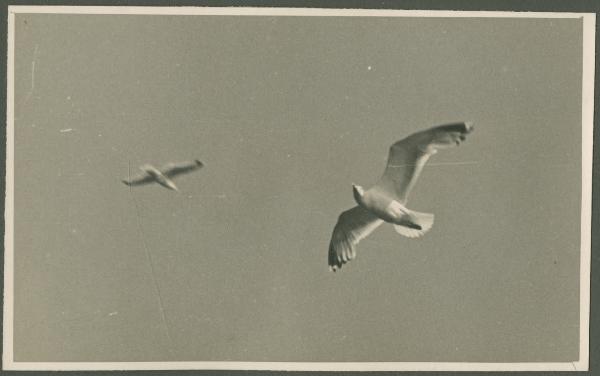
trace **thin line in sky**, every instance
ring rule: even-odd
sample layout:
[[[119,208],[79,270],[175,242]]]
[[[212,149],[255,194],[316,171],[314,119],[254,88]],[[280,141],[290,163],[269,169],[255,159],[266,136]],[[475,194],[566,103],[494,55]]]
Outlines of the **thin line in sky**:
[[[135,206],[137,223],[139,233],[150,269],[155,291],[157,296],[161,317],[169,343],[168,349],[170,354],[173,355],[173,341],[170,332],[165,312],[164,305],[158,281],[156,277],[154,265],[153,260],[147,246],[143,233],[143,229],[141,224],[139,210],[137,202],[130,186],[129,185],[129,190]],[[130,166],[130,162],[129,160],[128,169],[129,180],[131,180]]]
[[[31,80],[31,91],[32,93],[35,87],[35,65],[38,52],[39,45],[37,44],[36,44],[34,49],[33,60],[31,64],[32,65]]]
[[[35,68],[38,52],[39,46],[37,43],[34,48],[33,56],[31,64],[31,86],[29,91],[26,95],[22,103],[26,103],[30,98],[32,96],[35,89]]]
[[[480,162],[478,161],[467,161],[463,162],[445,162],[429,163],[425,166],[433,166],[452,165],[466,165],[477,164]],[[402,164],[398,165],[390,165],[387,167],[392,167],[396,168],[410,166],[414,166],[417,164]]]

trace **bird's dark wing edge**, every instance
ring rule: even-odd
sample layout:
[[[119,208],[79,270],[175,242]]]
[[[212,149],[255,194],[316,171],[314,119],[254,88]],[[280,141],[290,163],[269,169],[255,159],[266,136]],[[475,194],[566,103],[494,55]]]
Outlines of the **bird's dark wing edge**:
[[[166,176],[170,178],[202,168],[204,165],[201,161],[196,159],[197,160],[177,163],[171,163],[167,165],[162,168],[162,173]]]
[[[328,264],[331,270],[335,272],[340,269],[345,264],[356,257],[356,246],[359,242],[370,234],[379,226],[384,222],[366,209],[360,206],[356,206],[341,213],[335,226],[331,238],[328,255]]]
[[[139,174],[133,177],[131,177],[127,179],[122,179],[123,183],[129,186],[135,186],[147,184],[151,183],[155,181],[153,177],[145,173],[143,174]]]

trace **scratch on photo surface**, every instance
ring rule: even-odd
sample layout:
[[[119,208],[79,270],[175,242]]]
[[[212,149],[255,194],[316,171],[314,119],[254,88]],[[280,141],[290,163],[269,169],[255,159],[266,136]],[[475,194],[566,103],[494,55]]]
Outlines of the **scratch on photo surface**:
[[[477,164],[480,162],[478,161],[467,161],[463,162],[446,162],[428,163],[427,166],[438,166],[457,165],[466,165]],[[415,166],[417,164],[401,164],[399,165],[390,165],[387,167],[398,168],[411,166]]]
[[[164,305],[160,288],[156,275],[153,260],[146,243],[142,225],[137,201],[132,191],[131,186],[129,186],[129,191],[134,204],[139,235],[142,243],[150,270],[153,282],[155,292],[158,301],[161,318],[169,344],[168,350],[171,355],[173,355],[173,342],[167,320]],[[129,178],[131,178],[130,166],[130,162],[129,160],[128,171]]]
[[[61,129],[60,131],[61,133],[65,133],[73,131],[73,129],[72,128],[69,128],[65,129]]]
[[[35,68],[38,52],[39,46],[37,43],[34,48],[33,57],[31,64],[31,87],[24,100],[23,103],[26,103],[30,98],[32,96],[35,89]]]

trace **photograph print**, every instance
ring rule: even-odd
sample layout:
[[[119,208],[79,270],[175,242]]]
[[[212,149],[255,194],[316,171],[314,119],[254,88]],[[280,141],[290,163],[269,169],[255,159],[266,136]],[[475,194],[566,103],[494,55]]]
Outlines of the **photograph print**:
[[[152,369],[470,371],[588,370],[593,87],[595,14],[578,13],[465,12],[277,8],[10,6],[8,11],[7,128],[3,370],[148,370]]]

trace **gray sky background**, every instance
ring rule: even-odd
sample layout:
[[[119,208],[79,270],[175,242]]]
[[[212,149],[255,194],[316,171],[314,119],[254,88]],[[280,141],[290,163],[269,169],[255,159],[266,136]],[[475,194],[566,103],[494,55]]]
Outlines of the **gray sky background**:
[[[15,361],[162,361],[166,360],[311,361],[472,361],[483,362],[572,361],[578,359],[582,21],[574,19],[500,19],[34,15],[16,16],[15,96]],[[359,245],[358,258],[334,275],[327,269],[327,248],[338,213],[354,205],[350,183],[370,186],[382,174],[389,144],[417,130],[456,120],[473,120],[476,130],[462,147],[438,153],[430,162],[474,162],[460,165],[426,166],[408,207],[437,214],[433,230],[420,240],[403,239],[386,224]],[[155,185],[130,190],[119,181],[143,163],[160,164],[196,158],[207,164],[201,172],[177,179],[180,194]],[[164,324],[145,249],[150,253],[165,310]]]

